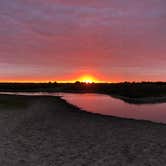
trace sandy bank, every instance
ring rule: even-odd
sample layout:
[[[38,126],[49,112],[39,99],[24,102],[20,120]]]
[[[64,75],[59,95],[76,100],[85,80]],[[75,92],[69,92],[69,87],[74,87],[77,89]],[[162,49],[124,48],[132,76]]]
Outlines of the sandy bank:
[[[158,166],[165,165],[166,161],[166,125],[157,124],[149,122],[123,119],[111,117],[96,115],[89,113],[80,111],[79,109],[74,107],[57,97],[41,97],[0,95],[0,101],[4,98],[11,100],[18,100],[27,103],[18,108],[11,108],[0,107],[0,165],[5,166],[84,166],[138,166],[151,165]]]

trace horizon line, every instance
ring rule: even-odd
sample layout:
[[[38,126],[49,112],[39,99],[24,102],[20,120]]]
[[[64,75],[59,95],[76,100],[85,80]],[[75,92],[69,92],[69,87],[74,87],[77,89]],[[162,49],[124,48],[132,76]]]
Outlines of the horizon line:
[[[50,80],[52,81],[0,81],[0,83],[37,83],[35,84],[40,83],[75,83],[79,82],[81,83],[85,83],[87,82],[77,80],[75,81],[56,81]],[[144,83],[144,82],[146,83],[150,82],[148,83],[157,83],[161,82],[162,83],[166,83],[166,81],[149,81],[151,80],[147,81],[147,80],[145,81],[98,81],[89,83],[87,84],[91,84],[94,83],[92,84],[99,83]]]

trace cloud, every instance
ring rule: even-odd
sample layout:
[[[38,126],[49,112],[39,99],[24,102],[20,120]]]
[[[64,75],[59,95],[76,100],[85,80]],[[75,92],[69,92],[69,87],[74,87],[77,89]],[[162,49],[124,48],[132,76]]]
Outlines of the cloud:
[[[165,0],[144,0],[140,1],[134,0],[94,0],[90,1],[84,0],[46,0],[38,0],[34,1],[30,0],[0,0],[0,7],[0,62],[9,64],[13,69],[15,65],[23,65],[33,69],[28,71],[33,75],[37,75],[33,66],[37,66],[37,70],[41,72],[41,77],[48,74],[48,72],[45,73],[45,68],[50,67],[49,75],[62,75],[65,73],[71,74],[75,71],[86,69],[86,71],[94,69],[110,78],[109,73],[113,75],[117,74],[114,69],[123,67],[123,71],[117,73],[120,75],[127,73],[132,68],[140,68],[136,72],[139,77],[144,69],[147,77],[148,73],[152,77],[159,69],[166,70],[165,65],[166,60],[165,56],[166,50],[165,44],[166,38],[166,24],[165,20],[166,16],[166,4]],[[1,73],[5,75],[5,69],[3,65]],[[53,71],[57,70],[59,74]],[[163,75],[161,71],[161,80]],[[14,72],[10,74],[14,76]],[[18,73],[19,68],[15,73]]]

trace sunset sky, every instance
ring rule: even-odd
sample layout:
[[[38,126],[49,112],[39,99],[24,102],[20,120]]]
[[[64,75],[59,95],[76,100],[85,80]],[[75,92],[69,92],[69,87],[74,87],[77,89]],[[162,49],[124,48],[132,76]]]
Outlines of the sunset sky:
[[[0,0],[0,81],[71,81],[80,80],[87,75],[97,81],[107,81],[111,82],[126,81],[166,81],[166,0]]]

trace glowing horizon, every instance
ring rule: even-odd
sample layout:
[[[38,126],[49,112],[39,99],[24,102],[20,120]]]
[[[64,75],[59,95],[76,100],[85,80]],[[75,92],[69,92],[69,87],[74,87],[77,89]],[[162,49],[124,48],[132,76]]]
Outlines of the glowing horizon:
[[[98,78],[98,77],[91,74],[82,74],[80,75],[71,77],[65,80],[66,79],[62,80],[64,79],[43,79],[45,80],[41,79],[23,79],[9,80],[11,79],[7,80],[0,80],[0,82],[14,82],[27,83],[31,82],[38,83],[54,82],[61,83],[73,83],[77,82],[90,83],[96,83],[111,82],[117,82],[115,81],[102,80]]]
[[[64,82],[73,82],[78,81],[84,75],[90,75],[95,78],[83,79],[83,81],[111,82],[136,81],[166,81],[166,49],[165,45],[166,37],[166,25],[165,18],[166,12],[165,8],[166,4],[166,0],[144,0],[140,1],[136,0],[111,0],[97,0],[93,1],[81,0],[23,0],[0,0],[0,7],[0,82],[47,82],[51,81]]]
[[[67,78],[67,79],[48,78],[42,79],[44,78],[32,79],[27,79],[29,78],[23,79],[0,79],[0,83],[16,83],[14,82],[23,83],[46,83],[50,82],[65,83],[73,83],[78,82],[91,83],[95,82],[93,83],[110,83],[127,82],[144,82],[142,81],[149,82],[165,82],[162,80],[149,80],[151,79],[143,80],[139,79],[131,80],[122,80],[119,78],[114,79],[110,80],[105,78],[106,79],[102,79],[93,75],[87,74],[83,74],[83,75],[72,77]]]
[[[50,79],[42,80],[43,79],[39,80],[27,80],[29,79],[25,80],[0,80],[0,83],[7,82],[11,83],[13,82],[28,83],[34,82],[35,83],[45,83],[50,82],[65,83],[73,83],[77,82],[90,83],[98,83],[109,82],[113,82],[111,81],[107,81],[99,80],[93,77],[94,76],[84,75],[86,76],[81,76],[77,79],[67,80],[58,80],[52,79],[48,80]]]

